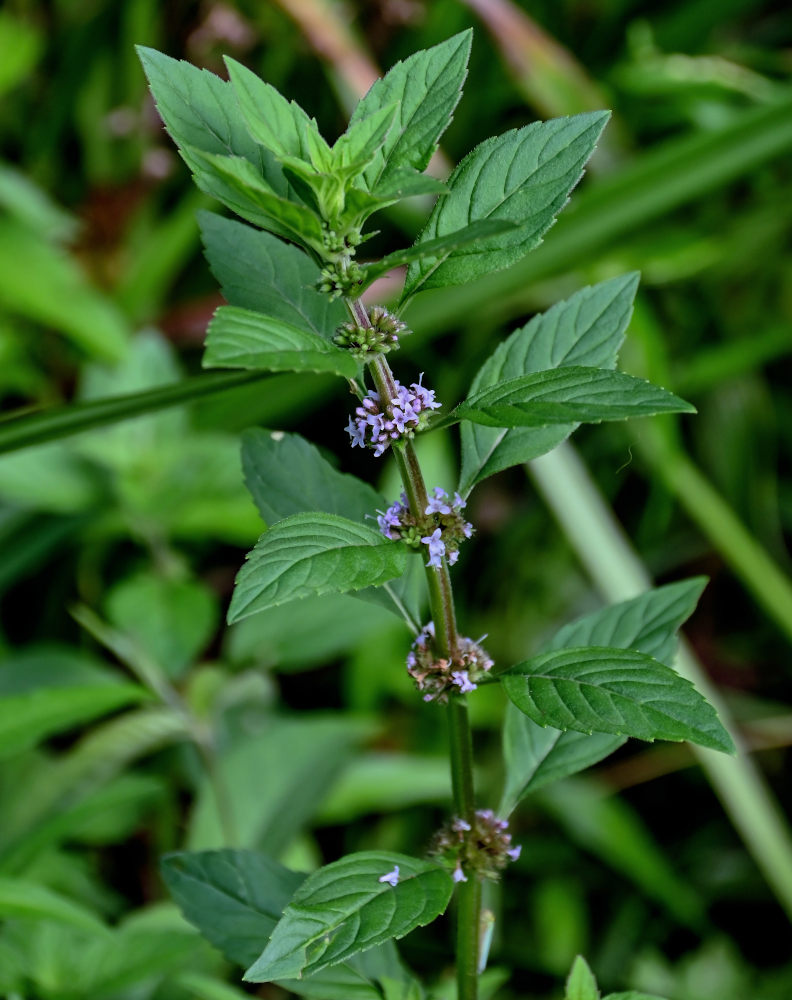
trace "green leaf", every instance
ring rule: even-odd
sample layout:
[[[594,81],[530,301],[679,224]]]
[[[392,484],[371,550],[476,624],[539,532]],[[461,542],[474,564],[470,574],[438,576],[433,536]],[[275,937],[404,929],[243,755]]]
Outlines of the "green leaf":
[[[414,196],[427,195],[444,195],[448,193],[448,187],[446,183],[427,174],[423,174],[408,168],[398,168],[388,172],[387,176],[379,181],[375,191],[369,196],[373,199],[372,204],[391,204],[395,201]],[[365,193],[354,191],[347,194],[347,202],[349,203],[350,194]]]
[[[377,510],[384,510],[388,504],[381,494],[356,477],[341,473],[322,457],[316,448],[298,435],[254,429],[243,433],[242,460],[246,483],[266,524],[271,525],[289,515],[313,511],[337,514],[358,522],[372,518]],[[382,586],[359,591],[353,596],[384,606],[392,613],[409,621],[418,615],[415,597],[414,576],[408,569],[406,573]]]
[[[547,647],[547,651],[586,646],[614,647],[639,651],[672,668],[675,656],[677,631],[693,612],[708,579],[704,577],[696,577],[650,590],[635,598],[598,610],[562,628],[553,638]]]
[[[307,159],[306,135],[309,131],[318,134],[317,123],[296,102],[287,100],[274,87],[260,79],[257,75],[235,60],[226,56],[225,61],[233,88],[248,130],[253,139],[268,149],[277,157],[290,156]]]
[[[618,352],[631,316],[639,275],[631,273],[579,291],[513,332],[484,363],[473,380],[470,391],[475,392],[514,377],[570,365],[610,369],[615,368]],[[494,473],[537,457],[560,444],[575,427],[567,427],[494,429],[467,422],[461,426],[462,466],[459,491],[466,496],[476,484]]]
[[[229,624],[265,608],[315,593],[346,592],[379,585],[403,574],[406,567],[407,551],[403,544],[386,540],[379,532],[336,515],[320,513],[294,514],[279,522],[262,536],[238,574],[228,617]]]
[[[664,1000],[666,999],[653,994],[652,995],[641,992],[631,990],[631,991],[608,994],[603,1000]]]
[[[613,648],[589,647],[551,651],[523,662],[502,675],[502,683],[508,696],[518,708],[541,726],[549,725],[557,729],[631,736],[645,740],[664,739],[674,741],[687,740],[712,749],[733,753],[732,740],[720,723],[714,710],[687,680],[646,654]]]
[[[133,684],[101,684],[45,688],[7,697],[0,697],[0,757],[6,757],[31,747],[51,736],[71,729],[113,712],[126,705],[147,699],[148,695],[144,688]]]
[[[321,251],[323,247],[322,221],[314,211],[301,203],[278,194],[249,160],[236,156],[228,156],[185,147],[198,186],[207,193],[216,198],[241,217],[278,235]]]
[[[245,967],[253,963],[270,937],[285,907],[307,876],[289,870],[263,853],[244,850],[222,850],[202,852],[182,852],[166,855],[161,862],[161,870],[168,889],[187,919],[216,947],[232,961]],[[381,995],[368,968],[380,965],[396,976],[399,972],[399,962],[392,945],[387,945],[301,981],[282,981],[281,985],[292,992],[304,993],[318,1000],[380,1000]]]
[[[536,805],[557,820],[569,838],[585,852],[595,855],[615,871],[630,879],[648,898],[660,902],[677,921],[687,927],[700,929],[706,924],[701,897],[689,881],[677,874],[663,847],[659,845],[636,812],[622,796],[614,795],[612,787],[600,786],[590,778],[572,777],[539,790],[536,797]]]
[[[503,732],[503,747],[506,770],[506,780],[499,810],[501,816],[508,816],[519,802],[529,794],[546,785],[588,768],[608,756],[626,742],[626,737],[597,732],[589,734],[570,730],[563,732],[550,726],[540,726],[510,702],[507,706]]]
[[[0,877],[0,917],[4,920],[19,918],[52,921],[95,932],[105,932],[105,928],[100,919],[89,910],[57,893],[34,882],[15,878]]]
[[[266,723],[253,732],[241,734],[224,746],[216,765],[220,779],[227,790],[225,807],[239,846],[261,849],[274,856],[280,855],[312,819],[362,742],[374,735],[372,725],[364,720],[343,716],[304,715],[297,718],[268,717]],[[219,815],[215,789],[211,780],[204,776],[190,819],[187,846],[192,850],[218,847],[224,845],[223,818]],[[227,704],[232,700],[233,692],[227,684],[222,699]],[[252,699],[251,692],[242,689],[242,704],[249,705]],[[262,784],[261,773],[267,773],[267,781]]]
[[[97,288],[92,286],[78,260],[15,218],[0,218],[0,309],[61,332],[89,356],[108,362],[119,362],[126,357],[131,331],[128,322],[116,305]]]
[[[178,678],[207,646],[216,628],[218,618],[217,599],[209,588],[197,580],[174,580],[143,573],[125,579],[111,589],[106,600],[106,612],[112,624],[133,639],[169,678]]]
[[[357,106],[351,118],[351,126],[369,116],[376,110],[398,103],[397,117],[373,163],[365,170],[364,179],[369,190],[376,191],[380,185],[387,187],[391,175],[407,167],[420,172],[426,168],[441,136],[450,123],[455,108],[460,98],[472,42],[472,30],[467,30],[431,48],[417,52],[393,66],[383,78],[375,82]]]
[[[476,222],[458,231],[427,242],[417,243],[411,247],[396,251],[376,262],[366,265],[363,282],[363,288],[367,287],[375,280],[392,269],[420,258],[433,255],[440,251],[466,245],[499,233],[505,232],[514,228],[514,224],[506,220],[493,219]]]
[[[365,117],[358,117],[351,121],[347,130],[336,142],[332,148],[333,172],[349,179],[361,171],[376,155],[381,148],[396,119],[400,105],[398,101],[379,108]]]
[[[272,155],[251,137],[240,109],[232,83],[221,79],[207,70],[202,70],[186,62],[176,60],[150,48],[137,45],[137,50],[160,114],[167,129],[191,169],[196,170],[196,164],[192,154],[196,150],[211,154],[241,157],[248,161],[270,189],[285,198],[289,192],[289,186],[280,167]]]
[[[692,612],[706,583],[705,578],[695,578],[648,591],[636,598],[599,610],[561,629],[547,647],[547,651],[587,646],[613,647],[639,651],[670,667],[673,663],[676,644],[676,631]],[[582,770],[602,760],[625,742],[625,737],[598,733],[590,735],[570,730],[564,732],[548,727],[542,728],[511,704],[507,708],[503,734],[506,780],[500,811],[507,815],[521,799],[545,785]]]
[[[609,116],[609,112],[588,112],[574,116],[536,123],[484,141],[464,158],[449,178],[450,193],[437,203],[418,242],[432,240],[476,221],[493,218],[507,219],[518,225],[515,231],[489,239],[474,247],[440,253],[434,259],[415,262],[408,270],[402,302],[421,290],[466,283],[480,276],[512,265],[537,246],[579,179]]]
[[[198,212],[198,218],[206,256],[213,274],[220,284],[224,297],[230,305],[258,312],[330,339],[338,326],[349,318],[342,300],[333,300],[317,291],[314,286],[320,275],[319,268],[304,252],[278,238],[237,221],[208,212]]]
[[[266,524],[270,526],[292,514],[316,511],[342,516],[361,523],[386,504],[383,497],[369,485],[355,476],[339,472],[319,453],[318,449],[299,435],[281,432],[270,432],[259,428],[246,431],[242,437],[242,463],[246,484]]]
[[[235,963],[246,966],[253,962],[270,936],[286,905],[306,876],[291,871],[262,853],[246,850],[220,850],[199,852],[181,852],[166,854],[160,862],[161,873],[171,895],[187,919],[216,947]]]
[[[273,371],[300,371],[331,372],[353,379],[358,373],[358,364],[352,356],[316,334],[270,316],[233,306],[221,306],[215,313],[207,332],[206,348],[202,362],[205,367],[228,367]]]
[[[373,851],[350,855],[315,872],[298,889],[260,957],[245,973],[245,981],[265,982],[283,978],[298,978],[339,963],[361,951],[394,938],[402,937],[418,926],[425,926],[445,911],[453,886],[451,876],[437,865],[392,852]],[[397,868],[399,882],[394,886],[379,880]]]
[[[574,366],[569,366],[517,377],[473,393],[454,411],[453,416],[493,427],[539,427],[576,422],[598,423],[604,420],[618,420],[671,412],[696,412],[695,407],[671,393],[644,380],[621,372]]]
[[[575,960],[566,982],[566,991],[565,1000],[600,1000],[600,993],[594,975],[583,957],[578,955]]]

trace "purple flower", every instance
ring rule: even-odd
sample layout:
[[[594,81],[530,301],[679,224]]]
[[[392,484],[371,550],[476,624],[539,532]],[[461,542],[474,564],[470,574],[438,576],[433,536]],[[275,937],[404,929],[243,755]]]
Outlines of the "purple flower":
[[[399,866],[395,865],[392,871],[378,878],[378,883],[386,883],[393,887],[397,885],[399,881]]]
[[[431,535],[422,537],[420,541],[428,546],[430,557],[426,565],[437,568],[441,568],[442,564],[442,558],[445,553],[445,545],[441,537],[442,533],[441,528],[436,528]]]
[[[464,874],[459,861],[457,861],[457,864],[452,874],[452,878],[455,883],[464,882],[468,882],[467,878]]]
[[[387,409],[382,409],[379,394],[371,389],[356,408],[346,428],[350,436],[351,446],[372,447],[376,456],[382,455],[392,442],[404,436],[411,437],[415,430],[420,427],[424,411],[436,409],[442,405],[435,400],[434,392],[421,385],[422,373],[418,383],[414,383],[408,388],[395,380],[396,396],[390,401]]]
[[[512,861],[516,861],[519,859],[521,852],[521,845],[508,849],[506,853]]]
[[[428,503],[425,509],[425,514],[428,515],[435,513],[444,514],[452,514],[452,509],[448,502],[448,494],[441,487],[435,487],[433,491],[433,496],[429,498]]]
[[[464,694],[476,690],[477,685],[470,680],[467,670],[460,670],[458,671],[453,671],[451,675],[452,683],[457,686],[459,693]]]

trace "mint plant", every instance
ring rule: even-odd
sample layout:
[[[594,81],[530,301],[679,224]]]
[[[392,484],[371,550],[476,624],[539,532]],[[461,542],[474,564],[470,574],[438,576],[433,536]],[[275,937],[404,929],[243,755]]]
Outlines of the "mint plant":
[[[309,595],[347,592],[385,606],[405,620],[405,663],[419,697],[447,716],[453,813],[435,835],[426,858],[377,850],[347,855],[304,878],[262,854],[230,850],[170,855],[162,864],[166,881],[185,914],[255,982],[274,982],[310,998],[418,998],[425,989],[402,965],[393,941],[438,918],[456,898],[458,1000],[474,1000],[485,965],[491,914],[482,912],[482,882],[500,877],[521,854],[508,829],[509,814],[531,792],[600,761],[628,739],[692,741],[728,753],[733,745],[710,704],[673,669],[676,631],[695,608],[704,581],[696,579],[661,587],[568,625],[537,653],[519,664],[495,664],[482,643],[458,628],[450,569],[476,530],[465,514],[470,491],[491,475],[544,454],[565,440],[580,424],[694,410],[690,404],[659,387],[616,370],[617,357],[630,317],[638,276],[628,274],[580,291],[513,332],[482,365],[465,399],[453,406],[435,397],[433,374],[398,365],[400,381],[389,363],[409,333],[403,315],[409,301],[424,290],[459,285],[513,264],[537,247],[581,176],[609,116],[605,111],[534,123],[481,143],[443,183],[423,173],[460,99],[471,42],[468,31],[397,64],[361,99],[344,134],[330,145],[308,114],[238,63],[228,59],[229,81],[146,48],[139,50],[161,117],[200,187],[246,222],[202,212],[201,227],[208,260],[228,303],[217,310],[208,331],[204,364],[209,367],[332,373],[344,379],[355,398],[346,428],[338,427],[338,448],[370,450],[373,477],[383,456],[393,456],[403,485],[400,498],[382,497],[371,485],[332,466],[310,442],[295,434],[248,431],[242,445],[245,477],[267,527],[239,572],[228,615],[229,623]],[[483,806],[476,793],[467,699],[488,683],[500,685],[508,700],[503,733],[505,783],[497,812]],[[365,250],[372,216],[417,193],[437,198],[425,227],[413,245],[370,261]],[[459,426],[462,465],[453,494],[425,480],[413,440],[425,432]],[[369,304],[361,298],[376,278],[404,264],[407,277],[396,305]],[[568,1000],[599,998],[594,977],[580,958],[567,983]],[[416,594],[416,572],[424,575],[423,593]]]

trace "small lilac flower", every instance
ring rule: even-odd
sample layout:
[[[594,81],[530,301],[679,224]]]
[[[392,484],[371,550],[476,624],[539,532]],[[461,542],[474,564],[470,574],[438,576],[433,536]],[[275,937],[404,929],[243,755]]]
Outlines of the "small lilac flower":
[[[467,882],[468,880],[463,871],[460,863],[457,860],[457,864],[452,874],[452,878],[455,883],[463,882]]]
[[[456,685],[461,694],[467,693],[477,689],[477,685],[470,680],[468,672],[465,670],[461,670],[457,671],[453,671],[451,675],[452,682]]]
[[[378,878],[378,883],[386,883],[393,887],[397,885],[399,881],[399,866],[395,865],[392,871]]]
[[[442,532],[440,528],[436,528],[432,534],[421,538],[421,542],[428,546],[430,557],[426,565],[437,568],[442,567],[442,558],[445,553],[445,545],[441,538]]]
[[[459,832],[469,832],[471,829],[471,825],[465,820],[457,816],[452,822],[452,827],[454,831]]]
[[[435,400],[434,392],[423,386],[420,377],[418,383],[414,383],[408,388],[395,380],[396,394],[387,408],[382,407],[379,395],[375,390],[370,390],[357,407],[346,428],[350,436],[351,447],[372,447],[376,456],[382,455],[392,442],[405,436],[411,437],[416,429],[420,428],[424,411],[437,409],[442,405]]]
[[[512,861],[517,861],[521,854],[522,845],[518,845],[518,846],[508,849],[506,853]]]
[[[433,496],[428,499],[428,504],[425,509],[425,514],[428,515],[435,513],[444,514],[452,514],[452,509],[448,502],[448,495],[441,487],[435,487],[433,491]]]

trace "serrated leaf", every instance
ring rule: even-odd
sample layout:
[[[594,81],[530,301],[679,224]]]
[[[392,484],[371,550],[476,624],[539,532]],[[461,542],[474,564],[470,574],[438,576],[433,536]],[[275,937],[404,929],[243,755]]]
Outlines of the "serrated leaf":
[[[650,590],[632,599],[605,607],[563,627],[553,638],[547,647],[547,651],[584,646],[614,647],[637,650],[671,667],[675,657],[677,631],[693,612],[708,580],[704,577],[697,577]]]
[[[221,79],[207,70],[202,70],[186,62],[174,59],[148,47],[136,46],[160,115],[169,133],[190,166],[190,148],[210,153],[243,157],[252,164],[275,193],[287,198],[289,186],[275,158],[250,136],[231,83]]]
[[[271,934],[288,902],[305,879],[305,875],[291,871],[261,852],[227,849],[218,851],[182,852],[166,855],[161,862],[161,870],[168,889],[187,919],[214,945],[232,961],[246,967],[255,961]],[[397,976],[399,971],[398,957],[392,947],[386,946],[300,981],[282,980],[281,985],[292,992],[303,993],[319,1000],[379,1000],[380,995],[368,967],[377,968],[378,964]]]
[[[194,173],[197,186],[220,201],[241,217],[278,235],[321,251],[323,247],[322,225],[319,216],[306,205],[278,194],[249,160],[240,157],[210,153],[191,147],[184,147],[185,158],[189,157],[189,164]]]
[[[437,203],[418,241],[431,240],[482,219],[503,218],[518,224],[514,232],[494,237],[474,247],[449,251],[430,261],[416,261],[408,270],[402,302],[422,290],[466,283],[477,277],[512,265],[537,246],[566,202],[569,193],[578,181],[609,116],[609,112],[588,112],[575,116],[536,123],[484,141],[464,158],[448,180],[449,194]]]
[[[204,367],[240,368],[256,370],[330,372],[353,379],[358,372],[358,364],[352,356],[311,331],[298,328],[282,320],[256,312],[232,306],[221,306],[215,313],[207,332],[206,347],[202,363]]]
[[[696,412],[693,406],[672,393],[645,380],[619,372],[593,368],[570,366],[517,377],[475,392],[456,408],[452,416],[493,427],[539,427],[577,422],[596,423],[673,412]]]
[[[594,975],[584,958],[578,954],[566,982],[566,991],[565,1000],[600,1000],[600,993]]]
[[[311,594],[348,592],[382,584],[402,574],[406,568],[407,550],[402,543],[387,541],[379,532],[336,515],[317,513],[294,514],[279,522],[262,535],[239,572],[228,616],[230,624],[258,611]]]
[[[501,676],[505,691],[516,707],[539,725],[587,733],[595,732],[629,736],[650,741],[657,739],[693,742],[711,749],[734,753],[733,744],[713,709],[688,681],[671,669],[643,653],[613,648],[587,647],[545,653],[517,665]]]
[[[448,126],[460,97],[472,41],[472,31],[467,30],[431,48],[417,52],[393,66],[383,78],[375,82],[357,106],[351,118],[351,125],[371,115],[376,110],[398,102],[397,117],[373,163],[365,170],[364,179],[369,191],[376,191],[380,184],[387,187],[390,175],[405,168],[424,171],[442,134]]]
[[[340,515],[361,523],[372,518],[376,510],[384,510],[388,505],[383,496],[357,477],[339,472],[319,452],[314,446],[298,435],[254,429],[243,433],[242,460],[246,483],[266,524],[270,525],[292,514],[314,511]],[[369,588],[356,592],[354,596],[385,607],[397,616],[415,620],[418,613],[416,589],[421,592],[423,573],[411,573],[409,568],[402,576],[376,588]],[[417,574],[419,587],[414,587]]]
[[[393,252],[380,260],[365,267],[363,282],[363,288],[367,287],[375,280],[395,267],[406,264],[413,260],[432,255],[444,250],[466,245],[488,237],[514,228],[513,224],[504,220],[485,220],[471,224],[458,231],[425,243],[416,243],[411,247]]]
[[[257,75],[236,60],[226,56],[225,60],[232,86],[248,131],[254,140],[268,149],[277,157],[288,156],[303,158],[308,156],[306,137],[308,132],[318,133],[317,123],[296,102],[288,100],[279,93],[276,88],[260,79]]]
[[[297,434],[251,429],[242,435],[242,463],[246,484],[265,523],[270,526],[292,514],[315,511],[339,515],[361,523],[386,503],[383,497],[369,485],[355,476],[339,472],[319,452],[317,448]]]
[[[304,879],[303,875],[291,871],[263,853],[247,850],[196,851],[165,854],[160,863],[160,870],[170,893],[188,920],[197,927],[206,938],[232,961],[246,967],[260,954],[263,943],[269,938],[286,905]]]
[[[410,168],[398,168],[389,171],[387,175],[379,181],[375,190],[370,196],[378,201],[389,204],[399,199],[420,195],[443,195],[448,193],[448,187],[446,183],[427,174],[421,173]]]
[[[673,663],[677,630],[693,611],[706,581],[701,577],[650,590],[634,599],[601,609],[561,629],[546,647],[546,651],[591,645],[636,650],[652,657],[670,667]],[[503,735],[504,755],[506,762],[506,780],[500,811],[507,815],[521,799],[545,785],[585,769],[602,760],[625,742],[625,737],[598,733],[590,735],[570,730],[564,732],[548,727],[542,728],[511,704],[507,708]]]
[[[198,212],[198,218],[206,256],[213,274],[220,284],[224,296],[230,305],[258,312],[311,331],[324,338],[331,338],[337,327],[349,318],[342,300],[333,300],[317,291],[314,286],[320,275],[319,268],[304,252],[269,233],[254,229],[243,223],[208,212]]]
[[[399,111],[399,102],[395,101],[389,105],[381,107],[365,117],[359,117],[351,121],[346,131],[336,142],[332,148],[333,172],[341,171],[343,176],[350,178],[355,173],[360,173],[367,164],[376,156],[392,127]]]
[[[402,937],[417,927],[427,925],[446,909],[453,886],[451,876],[437,865],[392,852],[374,851],[350,855],[315,872],[297,890],[259,959],[245,973],[245,981],[265,982],[283,978],[300,978],[341,962],[361,951],[389,940]],[[379,879],[398,868],[398,883],[394,886]]]
[[[506,780],[499,810],[501,816],[508,816],[523,798],[542,787],[592,766],[611,754],[626,742],[626,737],[602,733],[582,733],[571,729],[563,732],[548,725],[543,727],[524,714],[510,702],[507,706],[503,732],[503,746],[506,769]]]
[[[513,377],[564,366],[579,365],[608,369],[615,368],[618,352],[631,316],[639,275],[633,272],[581,290],[514,331],[484,363],[472,382],[471,391],[475,392]],[[476,484],[494,473],[537,457],[556,447],[571,433],[575,425],[567,427],[494,429],[467,422],[461,426],[462,467],[459,491],[466,496]]]

